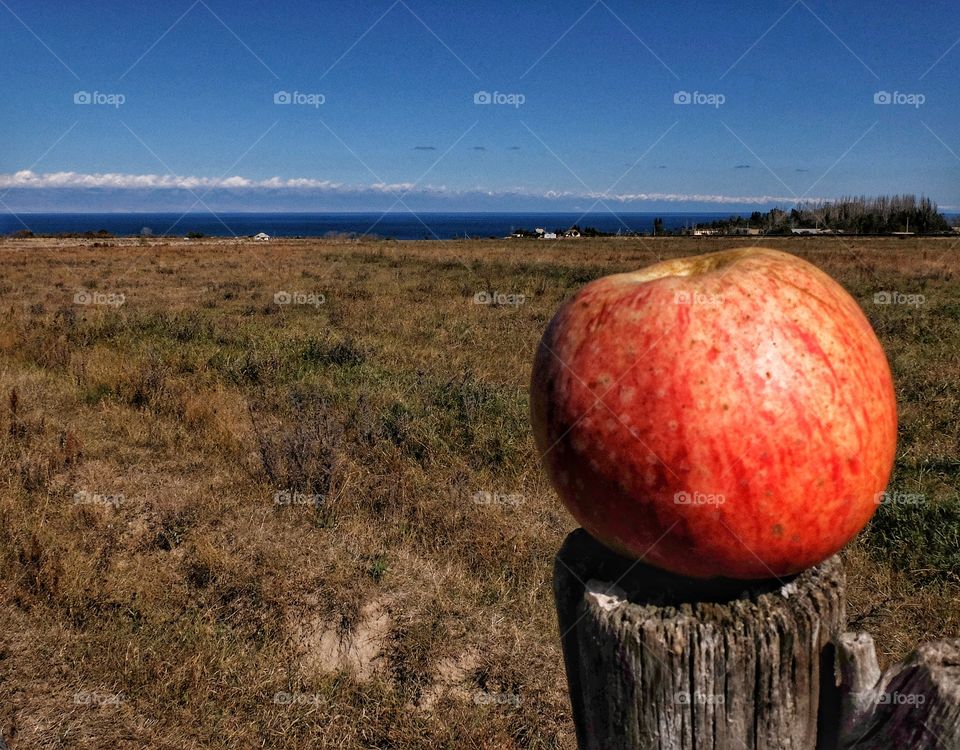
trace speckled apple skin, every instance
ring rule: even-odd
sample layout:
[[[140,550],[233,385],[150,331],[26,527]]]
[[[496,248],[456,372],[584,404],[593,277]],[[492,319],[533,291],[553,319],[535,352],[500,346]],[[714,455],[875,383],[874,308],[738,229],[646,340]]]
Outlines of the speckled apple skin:
[[[768,249],[750,248],[664,262],[637,272],[608,276],[588,284],[560,308],[545,331],[534,361],[531,390],[531,422],[544,467],[564,504],[587,531],[612,549],[664,569],[692,577],[767,578],[795,573],[821,562],[847,544],[868,522],[888,481],[896,451],[896,403],[890,368],[880,343],[856,301],[833,279],[797,256]]]

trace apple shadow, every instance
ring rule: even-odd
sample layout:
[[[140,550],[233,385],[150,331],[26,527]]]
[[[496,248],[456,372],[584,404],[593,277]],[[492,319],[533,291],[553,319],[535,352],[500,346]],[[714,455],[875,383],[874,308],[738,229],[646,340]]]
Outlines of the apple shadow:
[[[698,579],[672,573],[621,555],[611,550],[581,528],[570,533],[556,556],[555,569],[555,588],[558,574],[566,579],[565,586],[570,587],[569,575],[574,577],[574,588],[578,588],[577,599],[582,595],[584,585],[591,580],[615,585],[625,593],[627,600],[634,604],[679,607],[685,604],[707,603],[722,604],[738,600],[755,600],[762,595],[777,591],[797,578],[797,575],[778,578],[748,580],[725,578]]]

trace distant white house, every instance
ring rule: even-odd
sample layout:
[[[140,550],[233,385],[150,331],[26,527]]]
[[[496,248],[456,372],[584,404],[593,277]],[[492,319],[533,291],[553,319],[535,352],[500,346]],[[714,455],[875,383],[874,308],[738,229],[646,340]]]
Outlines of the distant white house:
[[[256,241],[270,241],[270,236],[263,232],[261,232],[252,237]]]
[[[719,234],[719,230],[710,228],[694,228],[691,233],[694,236],[711,236]]]
[[[542,239],[557,239],[557,234],[554,232],[545,232],[539,236]]]
[[[762,230],[758,228],[748,227],[735,227],[731,232],[731,234],[741,236],[757,236],[761,234]]]
[[[818,235],[826,233],[826,230],[818,228],[793,228],[791,230],[792,234],[797,235]]]

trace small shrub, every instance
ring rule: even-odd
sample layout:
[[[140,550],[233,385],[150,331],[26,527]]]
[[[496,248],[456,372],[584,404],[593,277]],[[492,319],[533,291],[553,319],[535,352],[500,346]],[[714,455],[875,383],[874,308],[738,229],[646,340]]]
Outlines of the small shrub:
[[[277,425],[251,408],[250,413],[262,471],[274,491],[291,491],[317,495],[323,498],[323,504],[328,506],[342,479],[341,475],[345,464],[346,449],[343,426],[325,401],[294,396],[289,415]]]

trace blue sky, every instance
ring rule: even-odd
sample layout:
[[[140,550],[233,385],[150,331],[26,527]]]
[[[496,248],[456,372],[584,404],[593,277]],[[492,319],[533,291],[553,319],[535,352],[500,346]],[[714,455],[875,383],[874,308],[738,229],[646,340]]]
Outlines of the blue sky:
[[[462,4],[421,0],[336,1],[158,0],[148,4],[92,1],[0,0],[0,64],[6,91],[0,102],[4,149],[0,150],[0,210],[236,209],[241,210],[501,210],[505,209],[730,210],[851,194],[925,192],[946,208],[960,208],[960,5],[939,0],[912,7],[886,0],[869,4],[804,0],[775,2],[629,3],[619,0]]]

